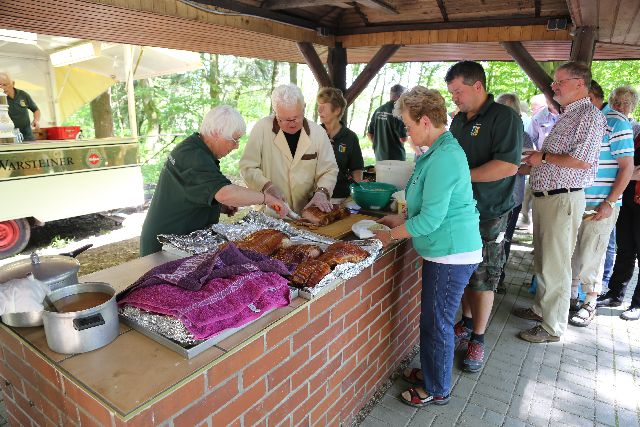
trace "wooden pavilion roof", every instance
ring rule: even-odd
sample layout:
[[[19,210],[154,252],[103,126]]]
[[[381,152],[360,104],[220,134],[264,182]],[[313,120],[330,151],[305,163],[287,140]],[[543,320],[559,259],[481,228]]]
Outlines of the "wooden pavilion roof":
[[[325,62],[328,48],[340,44],[347,49],[348,63],[369,62],[382,44],[398,44],[402,46],[388,61],[394,62],[415,61],[453,61],[461,59],[490,60],[512,60],[499,42],[520,40],[534,58],[540,61],[568,59],[572,41],[571,31],[577,26],[598,27],[598,33],[594,59],[640,59],[640,2],[632,0],[272,0],[3,0],[0,4],[0,28],[131,44],[154,46],[294,62],[305,62],[296,42],[311,42]],[[548,26],[562,28],[549,31]]]

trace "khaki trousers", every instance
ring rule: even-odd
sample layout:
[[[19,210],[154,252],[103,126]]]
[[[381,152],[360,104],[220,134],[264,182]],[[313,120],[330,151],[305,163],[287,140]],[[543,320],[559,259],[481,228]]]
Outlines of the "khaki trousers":
[[[594,292],[600,294],[602,291],[602,281],[606,251],[611,233],[616,224],[619,212],[619,207],[615,207],[610,217],[599,221],[589,220],[583,220],[578,231],[577,243],[573,253],[572,262],[572,294],[577,294],[578,283],[582,283],[582,290],[587,293]],[[588,210],[593,210],[593,207],[589,207]]]
[[[563,193],[550,196],[534,197],[533,202],[533,220],[534,246],[535,253],[534,260],[537,283],[537,287],[534,304],[532,308],[535,313],[543,317],[542,327],[549,333],[555,336],[562,336],[567,327],[572,277],[571,260],[583,214],[585,207],[585,199],[584,190],[568,193]]]

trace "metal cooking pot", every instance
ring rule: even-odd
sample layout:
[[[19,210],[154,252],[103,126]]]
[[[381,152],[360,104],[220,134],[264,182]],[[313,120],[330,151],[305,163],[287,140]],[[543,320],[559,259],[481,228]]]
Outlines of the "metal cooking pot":
[[[69,296],[85,293],[104,293],[110,296],[109,300],[94,307],[72,312],[55,312],[53,307],[45,308],[43,319],[46,338],[49,347],[55,352],[65,354],[71,354],[87,352],[100,348],[108,344],[118,336],[119,328],[117,305],[115,298],[116,290],[106,283],[88,282],[58,289],[48,296],[54,307],[57,301]]]
[[[77,274],[81,264],[74,258],[78,255],[94,245],[88,244],[71,252],[58,255],[42,256],[32,253],[30,259],[23,259],[6,265],[0,268],[0,286],[7,281],[14,279],[24,278],[31,274],[38,280],[43,282],[49,286],[52,291],[71,285],[78,283],[78,278]],[[9,326],[16,327],[28,327],[39,326],[43,324],[41,311],[37,312],[6,313],[1,316],[2,322]]]

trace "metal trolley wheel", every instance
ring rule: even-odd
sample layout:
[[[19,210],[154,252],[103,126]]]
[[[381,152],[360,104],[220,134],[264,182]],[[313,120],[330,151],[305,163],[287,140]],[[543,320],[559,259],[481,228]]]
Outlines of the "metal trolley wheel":
[[[25,248],[29,242],[31,229],[29,222],[26,218],[19,218],[21,219],[9,220],[0,222],[0,259],[6,258],[17,254]]]

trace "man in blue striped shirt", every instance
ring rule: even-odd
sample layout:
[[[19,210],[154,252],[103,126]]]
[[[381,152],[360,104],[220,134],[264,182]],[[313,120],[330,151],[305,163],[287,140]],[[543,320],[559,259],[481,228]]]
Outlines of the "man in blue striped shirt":
[[[571,325],[583,327],[589,325],[596,313],[596,298],[602,290],[602,279],[604,268],[605,254],[611,233],[616,223],[621,203],[621,196],[629,181],[634,170],[633,157],[634,153],[633,134],[631,124],[625,115],[613,109],[608,105],[601,103],[603,97],[591,96],[593,104],[600,109],[607,119],[607,131],[604,135],[600,151],[597,174],[592,186],[585,190],[586,206],[581,225],[578,232],[578,238],[572,259],[572,284],[570,308],[574,313],[568,321]],[[578,288],[580,282],[587,295],[583,304],[578,308],[577,302]],[[600,86],[593,80],[591,92],[599,92]]]

